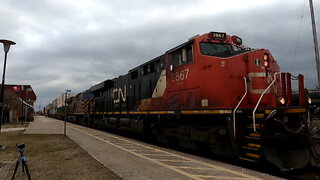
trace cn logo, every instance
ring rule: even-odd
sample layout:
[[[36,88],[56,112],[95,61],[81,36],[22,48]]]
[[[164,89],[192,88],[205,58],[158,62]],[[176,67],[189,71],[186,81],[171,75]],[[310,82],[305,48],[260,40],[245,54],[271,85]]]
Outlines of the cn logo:
[[[126,86],[124,86],[123,91],[121,88],[117,88],[113,89],[113,103],[119,103],[121,99],[123,101],[121,102],[126,102]]]

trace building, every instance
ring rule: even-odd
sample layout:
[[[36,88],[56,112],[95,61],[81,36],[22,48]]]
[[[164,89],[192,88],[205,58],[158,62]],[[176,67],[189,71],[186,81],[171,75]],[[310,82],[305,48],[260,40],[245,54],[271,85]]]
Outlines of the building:
[[[2,123],[11,122],[17,122],[20,120],[25,120],[32,121],[33,119],[34,108],[34,104],[36,100],[36,95],[31,86],[32,85],[5,85],[4,100],[4,117]]]
[[[52,103],[51,103],[47,105],[46,105],[44,109],[44,114],[46,115],[53,114],[54,108]]]
[[[66,97],[66,93],[62,93],[52,101],[53,102],[49,104],[45,107],[44,112],[46,115],[55,114],[64,114],[65,110],[65,99],[68,98],[67,99],[76,95],[69,93],[67,93],[67,97]]]

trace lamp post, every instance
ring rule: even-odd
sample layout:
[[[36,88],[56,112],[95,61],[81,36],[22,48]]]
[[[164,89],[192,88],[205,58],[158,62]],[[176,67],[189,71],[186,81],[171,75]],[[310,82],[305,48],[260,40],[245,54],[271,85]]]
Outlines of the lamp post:
[[[0,122],[0,134],[1,132],[1,127],[3,119],[4,111],[4,92],[5,76],[6,64],[7,58],[7,54],[9,51],[11,45],[15,45],[16,43],[12,41],[8,40],[0,40],[1,43],[3,43],[4,50],[5,54],[4,61],[3,71],[2,82],[0,98],[1,117]],[[0,149],[2,149],[4,148],[0,143]]]
[[[66,90],[65,95],[65,110],[64,125],[64,135],[66,135],[66,126],[67,112],[67,99],[68,91],[70,94],[71,90]]]

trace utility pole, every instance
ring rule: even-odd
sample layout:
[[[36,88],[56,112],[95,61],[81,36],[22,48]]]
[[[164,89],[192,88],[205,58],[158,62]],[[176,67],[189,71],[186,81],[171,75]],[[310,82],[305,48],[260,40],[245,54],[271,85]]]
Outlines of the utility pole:
[[[64,134],[66,137],[66,128],[67,114],[67,99],[68,91],[70,94],[71,90],[66,90],[65,95],[65,99],[64,97],[65,103],[65,110],[64,125]]]
[[[313,0],[309,0],[310,10],[311,15],[311,19],[313,35],[314,46],[316,62],[317,71],[318,83],[318,90],[320,90],[320,74],[319,70],[320,72],[319,53],[319,48],[318,46],[317,35],[315,22],[314,11],[313,4]]]

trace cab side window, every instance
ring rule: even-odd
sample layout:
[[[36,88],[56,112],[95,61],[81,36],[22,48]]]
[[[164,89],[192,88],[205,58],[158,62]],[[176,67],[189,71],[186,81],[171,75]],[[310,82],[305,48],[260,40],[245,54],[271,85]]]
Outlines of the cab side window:
[[[178,66],[182,64],[182,53],[180,49],[179,51],[177,51],[173,53],[174,63],[175,66]]]
[[[193,54],[192,45],[190,45],[186,47],[187,59],[187,63],[194,61],[193,60]]]
[[[169,55],[169,59],[171,63],[172,64],[176,67],[182,65],[192,62],[193,62],[193,55],[192,46],[190,43],[189,45],[183,46],[183,47],[176,50],[170,54]]]

